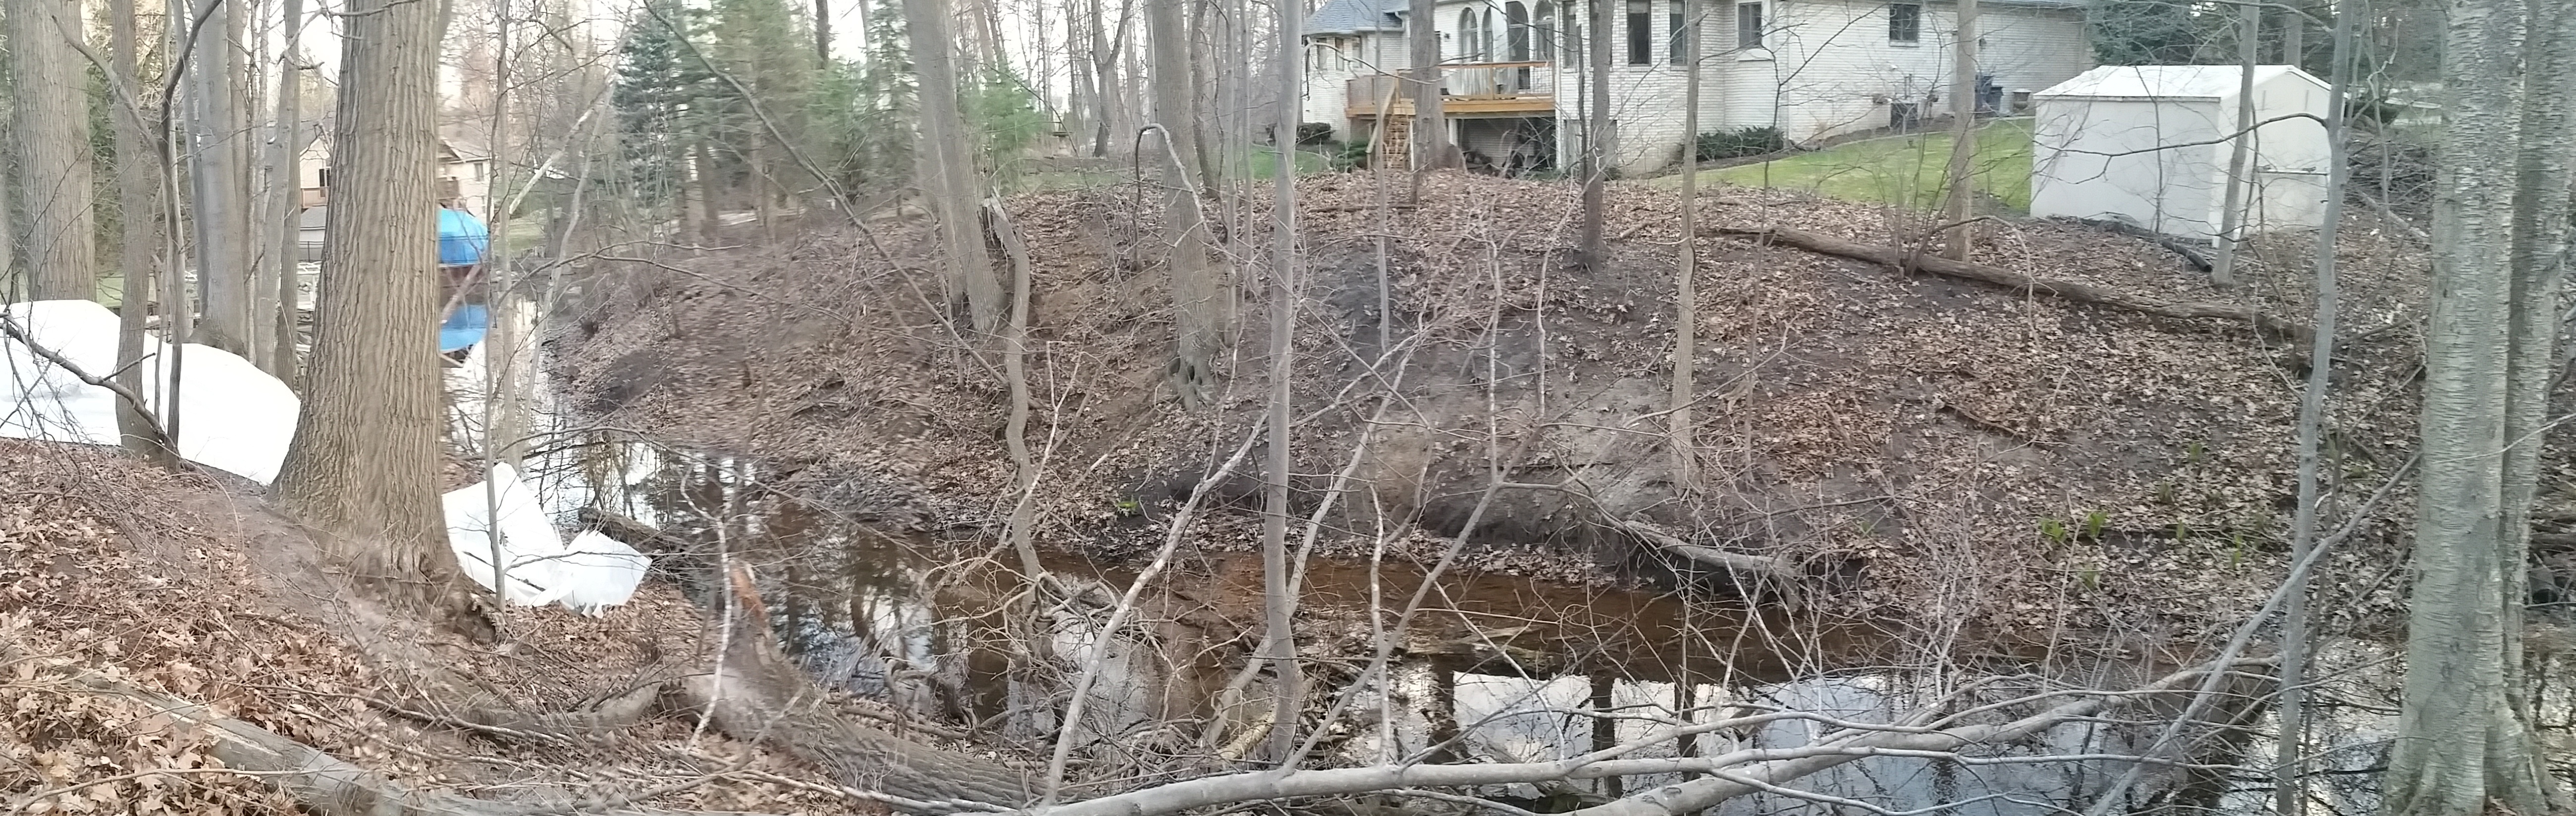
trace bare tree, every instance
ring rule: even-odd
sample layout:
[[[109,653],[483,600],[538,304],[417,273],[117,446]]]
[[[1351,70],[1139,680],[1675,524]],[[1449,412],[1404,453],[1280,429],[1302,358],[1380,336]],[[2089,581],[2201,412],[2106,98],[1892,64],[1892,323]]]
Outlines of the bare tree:
[[[1278,687],[1270,735],[1270,756],[1291,767],[1298,761],[1294,749],[1303,692],[1290,616],[1295,602],[1290,583],[1286,541],[1290,501],[1290,458],[1292,383],[1298,271],[1294,134],[1298,125],[1303,71],[1299,3],[1277,3],[1277,64],[1280,98],[1277,125],[1278,164],[1275,172],[1274,239],[1271,268],[1270,341],[1271,366],[1263,553],[1265,605],[1265,651]]]
[[[270,154],[276,205],[266,220],[275,239],[269,252],[276,270],[274,324],[264,356],[256,361],[267,373],[293,383],[297,365],[296,343],[300,313],[299,276],[301,218],[304,204],[300,201],[301,155],[307,144],[301,118],[302,77],[305,66],[300,46],[304,10],[302,0],[281,0],[285,32],[279,56],[279,75],[273,140]]]
[[[1457,167],[1459,163],[1452,159],[1456,149],[1449,143],[1443,109],[1441,67],[1442,57],[1439,36],[1436,29],[1436,0],[1410,0],[1405,24],[1411,47],[1410,72],[1415,110],[1406,137],[1411,146],[1412,178],[1411,197],[1419,201],[1424,171]]]
[[[323,269],[328,278],[319,290],[314,343],[298,426],[274,488],[280,503],[290,513],[324,533],[355,578],[379,584],[396,597],[455,612],[463,610],[463,586],[446,542],[438,497],[440,402],[435,336],[434,234],[438,44],[446,23],[443,5],[400,0],[358,0],[347,8],[334,146],[335,182]]]
[[[1586,4],[1590,11],[1588,30],[1588,99],[1589,114],[1584,132],[1581,172],[1583,177],[1581,238],[1583,263],[1595,268],[1607,262],[1607,249],[1604,234],[1606,214],[1606,182],[1612,160],[1608,145],[1614,135],[1609,100],[1611,0],[1589,0]]]
[[[1949,231],[1943,253],[1946,258],[1963,261],[1971,257],[1975,231],[1971,222],[1974,216],[1973,178],[1976,146],[1977,49],[1978,41],[1977,0],[1958,0],[1954,47],[1954,62],[1951,86],[1953,144],[1946,179],[1948,198],[1945,218]]]
[[[1228,304],[1223,295],[1223,272],[1209,256],[1211,239],[1197,184],[1204,177],[1191,90],[1188,49],[1180,11],[1187,0],[1151,0],[1147,19],[1154,63],[1152,88],[1156,130],[1165,149],[1164,175],[1165,199],[1163,228],[1170,249],[1166,266],[1174,311],[1175,351],[1168,378],[1185,409],[1194,411],[1211,403],[1216,391],[1213,357],[1222,344]],[[1293,128],[1280,144],[1283,154],[1293,155]]]
[[[109,104],[120,220],[118,261],[122,279],[119,312],[118,381],[128,392],[143,394],[143,355],[146,321],[156,306],[165,310],[186,308],[169,291],[155,292],[163,223],[161,149],[150,142],[139,100],[118,95]],[[134,0],[111,0],[107,9],[110,34],[110,82],[129,90],[140,88]],[[156,441],[160,438],[154,419],[130,401],[118,401],[119,438],[129,450],[170,462],[170,452]]]
[[[2235,263],[2242,246],[2250,191],[2253,185],[2249,174],[2252,170],[2254,138],[2251,134],[2256,126],[2255,73],[2262,16],[2262,6],[2249,4],[2241,7],[2237,32],[2239,80],[2235,121],[2220,218],[2221,224],[2217,237],[2219,252],[2211,268],[2211,281],[2218,286],[2234,286],[2237,282]]]
[[[1695,366],[1697,235],[1697,194],[1699,111],[1702,91],[1700,22],[1696,5],[1692,0],[1675,0],[1684,28],[1671,34],[1681,42],[1680,55],[1685,72],[1684,93],[1680,226],[1675,303],[1675,334],[1669,416],[1672,453],[1675,459],[1675,480],[1688,487],[1697,485],[1697,459],[1692,407],[1695,397]]]
[[[253,313],[257,300],[251,268],[248,173],[236,158],[244,122],[232,87],[241,81],[227,36],[232,29],[232,2],[205,0],[189,15],[193,27],[182,36],[195,39],[189,50],[186,128],[192,193],[190,204],[201,315],[191,340],[252,358],[260,330]]]
[[[920,119],[919,186],[940,226],[944,286],[952,299],[962,296],[966,301],[974,331],[985,334],[996,330],[1003,307],[1000,282],[984,243],[974,191],[977,184],[958,101],[959,86],[953,60],[956,44],[948,37],[945,4],[939,0],[904,0],[903,7],[919,87]]]
[[[91,211],[92,189],[88,75],[69,38],[83,29],[79,0],[11,0],[7,5],[10,67],[15,79],[15,140],[19,158],[17,207],[23,218],[23,266],[30,270],[30,291],[35,299],[97,299],[97,287]]]
[[[2565,81],[2576,66],[2576,19],[2559,4],[2511,0],[2463,0],[2450,6],[2444,64],[2448,132],[2440,154],[2443,195],[2435,201],[2434,299],[2425,338],[2420,482],[2402,714],[2385,784],[2389,813],[2411,816],[2478,814],[2493,806],[2529,814],[2567,808],[2565,790],[2541,769],[2523,676],[2522,627],[2530,505],[2536,487],[2542,434],[2547,428],[2546,392],[2558,364],[2553,352],[2563,271],[2556,262],[2567,235],[2572,90]]]

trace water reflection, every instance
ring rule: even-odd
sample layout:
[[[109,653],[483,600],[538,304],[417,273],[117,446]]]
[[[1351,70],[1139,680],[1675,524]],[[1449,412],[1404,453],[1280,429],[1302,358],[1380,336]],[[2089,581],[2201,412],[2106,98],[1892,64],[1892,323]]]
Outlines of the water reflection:
[[[1203,767],[1206,756],[1243,757],[1253,725],[1268,720],[1265,678],[1244,668],[1261,623],[1258,557],[1223,553],[1190,554],[1172,578],[1142,595],[1137,629],[1103,638],[1096,624],[1134,575],[1058,552],[1044,558],[1063,588],[1033,595],[984,536],[941,537],[861,523],[799,497],[800,486],[752,460],[682,453],[638,443],[604,442],[555,448],[530,468],[569,526],[588,508],[659,531],[661,567],[694,588],[723,559],[753,565],[778,638],[819,680],[892,705],[911,718],[997,742],[1039,748],[1053,740],[1075,667],[1099,664],[1102,675],[1071,734],[1081,753],[1143,774]],[[1550,761],[1754,711],[1796,709],[1850,720],[1885,721],[1960,692],[1964,678],[1980,673],[1856,626],[1678,599],[1652,591],[1565,586],[1470,569],[1440,580],[1381,684],[1358,682],[1370,651],[1372,610],[1396,609],[1424,580],[1412,567],[1317,560],[1305,575],[1299,633],[1317,694],[1349,694],[1349,715],[1327,724],[1320,763]],[[1999,764],[1876,755],[1803,778],[1797,787],[1894,811],[1935,809],[1965,816],[2034,816],[2086,809],[2132,766],[2118,761]],[[2154,767],[2124,799],[2127,810],[2268,810],[2268,786],[2259,775]],[[2016,744],[1965,746],[1968,757],[2143,754],[2157,728],[2091,719]],[[1831,728],[1808,721],[1786,721],[1659,742],[1629,756],[1647,758],[1809,745]],[[2350,771],[2376,762],[2384,717],[2348,708],[2319,726],[2319,764]],[[2268,755],[2267,712],[2233,704],[2227,714],[2246,727],[2194,744],[2190,761],[2223,765]],[[1502,786],[1479,793],[1545,812],[1621,794],[1620,781],[1594,780],[1548,786]],[[2173,669],[2173,661],[2104,659],[2060,680],[2101,689],[2131,686]],[[1729,801],[1718,814],[1854,813],[1849,804],[1764,793]],[[2335,777],[2326,812],[2359,813],[2371,804],[2350,773]],[[1665,774],[1625,778],[1628,792],[1683,781]],[[2152,724],[2172,712],[2153,708],[2127,717]],[[1045,606],[1015,614],[1013,604],[1037,601]]]

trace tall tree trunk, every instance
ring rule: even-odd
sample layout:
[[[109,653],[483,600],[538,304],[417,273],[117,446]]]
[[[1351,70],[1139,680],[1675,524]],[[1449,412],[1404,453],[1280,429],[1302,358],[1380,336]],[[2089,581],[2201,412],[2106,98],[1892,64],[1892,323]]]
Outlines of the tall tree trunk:
[[[275,267],[274,322],[266,348],[268,355],[256,362],[268,373],[290,383],[295,382],[297,365],[296,345],[300,313],[300,225],[303,208],[300,190],[300,156],[305,146],[301,107],[303,59],[299,44],[304,12],[302,0],[282,0],[282,17],[286,26],[279,62],[278,97],[276,101],[276,137],[269,160],[277,190],[277,204],[267,221],[275,238],[270,253]]]
[[[1296,734],[1302,708],[1303,687],[1291,622],[1294,604],[1286,544],[1290,499],[1290,461],[1292,382],[1298,272],[1294,134],[1300,118],[1298,105],[1284,103],[1300,99],[1303,74],[1300,3],[1276,2],[1278,34],[1277,67],[1281,105],[1277,112],[1278,162],[1275,173],[1270,329],[1271,370],[1263,550],[1266,653],[1277,687],[1269,754],[1285,766],[1295,766]]]
[[[958,81],[952,60],[955,44],[946,34],[947,13],[941,0],[903,0],[906,21],[918,83],[920,104],[919,184],[941,229],[944,289],[951,300],[964,297],[974,331],[982,335],[996,330],[1002,307],[999,280],[985,246],[975,194],[978,187],[959,108]]]
[[[815,28],[815,47],[818,67],[828,69],[832,64],[830,49],[832,39],[829,0],[813,0]]]
[[[139,364],[143,355],[146,322],[156,303],[177,300],[167,292],[156,293],[157,256],[162,244],[159,231],[163,214],[160,196],[161,150],[149,140],[138,95],[112,99],[110,120],[115,147],[120,229],[118,259],[123,282],[119,309],[118,382],[133,393],[144,393],[145,366]],[[140,93],[134,0],[109,0],[111,81],[136,94]],[[156,441],[155,419],[129,403],[119,399],[117,413],[120,437],[126,449],[170,463],[175,457]]]
[[[1691,409],[1694,401],[1696,305],[1697,139],[1702,88],[1700,22],[1694,0],[1676,0],[1685,29],[1672,34],[1681,41],[1682,64],[1685,71],[1684,94],[1680,227],[1675,304],[1675,340],[1669,414],[1670,438],[1675,467],[1674,480],[1688,490],[1698,485],[1695,431]]]
[[[2262,7],[2247,4],[2240,9],[2238,35],[2240,79],[2234,126],[2217,237],[2219,252],[2211,271],[2212,283],[2221,286],[2234,286],[2238,281],[2234,266],[2242,246],[2253,183],[2250,175],[2254,166],[2252,151],[2256,141],[2252,133],[2256,120],[2254,85]]]
[[[2567,236],[2571,90],[2564,79],[2576,70],[2576,16],[2554,1],[2462,0],[2450,6],[2444,58],[2448,134],[2441,151],[2434,228],[2434,302],[2426,334],[2420,482],[2402,714],[2385,784],[2387,812],[2404,816],[2468,816],[2498,806],[2525,813],[2553,812],[2568,805],[2565,794],[2539,764],[2530,700],[2523,696],[2521,638],[2529,506],[2535,486],[2562,272],[2554,262]]]
[[[249,357],[258,331],[252,317],[256,299],[248,255],[246,207],[249,187],[244,170],[235,159],[241,118],[234,104],[235,62],[226,37],[231,29],[231,3],[224,0],[203,0],[189,15],[195,24],[188,68],[189,112],[187,127],[190,162],[191,207],[200,312],[193,341]]]
[[[1187,81],[1188,51],[1180,8],[1188,0],[1152,0],[1147,17],[1153,58],[1154,117],[1164,146],[1164,184],[1166,191],[1163,223],[1166,243],[1172,247],[1166,265],[1174,312],[1175,352],[1167,373],[1184,410],[1195,411],[1211,403],[1217,390],[1212,358],[1221,344],[1227,304],[1219,271],[1209,256],[1210,234],[1197,186],[1201,177],[1195,115]]]
[[[1590,19],[1587,33],[1589,70],[1587,103],[1590,109],[1585,133],[1581,171],[1583,176],[1581,241],[1584,265],[1597,269],[1608,261],[1604,231],[1606,183],[1612,161],[1608,145],[1614,136],[1609,103],[1612,0],[1588,0]]]
[[[347,7],[334,146],[335,184],[327,219],[326,280],[319,290],[314,342],[299,424],[274,489],[283,508],[324,534],[333,554],[356,578],[378,584],[397,598],[448,612],[462,612],[466,592],[445,539],[438,488],[442,418],[438,368],[433,361],[438,303],[434,232],[438,56],[445,18],[442,5],[401,0],[355,0]]]
[[[68,38],[86,28],[78,0],[9,0],[6,10],[10,63],[16,86],[14,135],[19,158],[17,209],[23,218],[23,268],[29,269],[30,291],[35,299],[98,299],[91,210],[92,184],[88,73]]]
[[[1964,261],[1971,257],[1976,231],[1971,223],[1974,213],[1974,168],[1976,133],[1977,49],[1978,41],[1977,0],[1958,0],[1953,73],[1951,85],[1954,140],[1946,178],[1948,197],[1944,219],[1948,228],[1943,257]]]
[[[2329,173],[2324,221],[2315,239],[2315,307],[2310,369],[2302,392],[2297,439],[2297,492],[2290,553],[2293,563],[2306,560],[2314,545],[2321,489],[2319,475],[2325,395],[2330,387],[2338,301],[2337,248],[2349,174],[2349,137],[2345,107],[2350,85],[2353,21],[2360,14],[2353,0],[2342,0],[2337,11],[2328,101]],[[2275,816],[2301,816],[2307,806],[2307,780],[2304,757],[2307,715],[2305,680],[2309,650],[2304,572],[2291,589],[2283,611],[2277,746],[2275,769]]]
[[[1411,146],[1412,172],[1410,199],[1419,202],[1425,172],[1458,166],[1451,159],[1456,151],[1449,143],[1443,111],[1443,97],[1441,91],[1441,47],[1436,25],[1436,0],[1410,0],[1405,24],[1411,47],[1410,72],[1415,112],[1407,135]]]

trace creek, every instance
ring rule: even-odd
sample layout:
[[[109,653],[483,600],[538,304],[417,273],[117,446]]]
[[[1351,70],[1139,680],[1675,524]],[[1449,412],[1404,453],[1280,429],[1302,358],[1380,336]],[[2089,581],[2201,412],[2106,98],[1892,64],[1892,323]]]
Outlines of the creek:
[[[1244,669],[1262,620],[1258,555],[1188,551],[1140,598],[1134,625],[1104,639],[1098,625],[1136,573],[1065,551],[1041,553],[1058,586],[1039,626],[1013,626],[1012,601],[1025,596],[1013,558],[982,531],[921,532],[850,519],[760,461],[666,448],[628,436],[561,445],[530,458],[530,480],[565,526],[601,526],[655,553],[659,569],[707,604],[718,562],[750,566],[776,639],[821,683],[888,706],[922,730],[1044,753],[1070,696],[1075,666],[1100,665],[1075,734],[1079,755],[1144,776],[1181,772],[1211,754],[1239,758],[1269,714],[1267,674]],[[1512,575],[1500,564],[1467,558],[1436,582],[1389,662],[1386,683],[1357,683],[1377,641],[1426,577],[1415,565],[1312,559],[1301,577],[1298,634],[1311,695],[1348,696],[1317,745],[1317,764],[1548,761],[1671,732],[1677,726],[1777,708],[1882,722],[1989,678],[2042,665],[2061,686],[2131,687],[2175,668],[2174,661],[2104,649],[2080,659],[1979,645],[1958,633],[1831,621],[1647,588],[1566,585]],[[1972,816],[2016,816],[2082,810],[2131,765],[2117,760],[1975,763],[1872,756],[1801,780],[1801,788],[1900,812],[1930,808]],[[2133,807],[2263,808],[2267,783],[2246,773],[2153,766],[2128,797]],[[2153,738],[2160,710],[2061,726],[2023,744],[1970,747],[1976,757],[2139,754]],[[2360,702],[2318,724],[2326,761],[2346,775],[2376,763],[2386,721]],[[2258,766],[2271,752],[2268,710],[2238,706],[2227,715],[2240,726],[2196,747],[2190,762]],[[1808,721],[1777,721],[1755,728],[1701,734],[1688,748],[1699,753],[1805,745],[1829,729]],[[1601,800],[1622,788],[1598,781],[1495,787],[1479,794],[1543,812]],[[1718,814],[1849,812],[1847,807],[1775,793],[1732,799]],[[2368,811],[2370,793],[2329,775],[2330,812]],[[1629,791],[1680,781],[1666,774],[1623,779]],[[1669,739],[1630,756],[1673,756],[1682,746]]]

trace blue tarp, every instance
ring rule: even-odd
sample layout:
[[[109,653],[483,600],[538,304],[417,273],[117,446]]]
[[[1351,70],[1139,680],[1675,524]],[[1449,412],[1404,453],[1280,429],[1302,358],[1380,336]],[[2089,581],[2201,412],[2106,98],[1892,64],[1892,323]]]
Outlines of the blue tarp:
[[[478,264],[489,245],[489,233],[486,225],[469,213],[461,210],[441,209],[438,216],[439,260],[440,265],[455,266]]]
[[[488,331],[489,321],[486,309],[482,304],[461,304],[440,328],[439,334],[440,350],[444,354],[467,348],[479,342]]]

